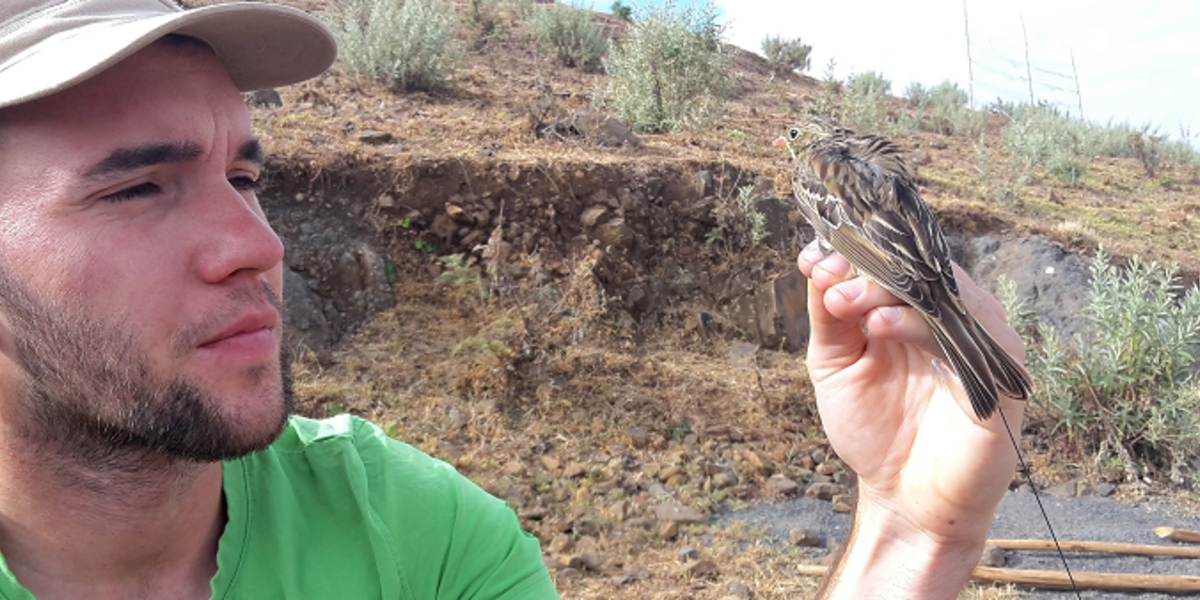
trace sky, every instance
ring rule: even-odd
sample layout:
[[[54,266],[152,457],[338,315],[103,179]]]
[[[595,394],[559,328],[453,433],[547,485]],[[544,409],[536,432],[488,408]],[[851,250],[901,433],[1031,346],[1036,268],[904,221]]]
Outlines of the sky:
[[[1027,33],[1035,101],[1050,101],[1078,117],[1081,98],[1083,115],[1089,121],[1156,125],[1159,132],[1179,140],[1181,124],[1200,139],[1200,2],[1155,2],[1056,0],[966,0],[976,108],[998,98],[1029,101],[1022,19]],[[964,91],[968,89],[968,62],[963,0],[926,0],[919,2],[832,0],[715,0],[727,26],[726,41],[761,54],[761,40],[768,35],[799,39],[813,47],[810,76],[821,78],[830,59],[836,60],[836,78],[873,69],[892,82],[892,93],[899,96],[913,80],[929,86],[948,80],[957,82]],[[1072,68],[1072,53],[1078,77],[1079,96]]]

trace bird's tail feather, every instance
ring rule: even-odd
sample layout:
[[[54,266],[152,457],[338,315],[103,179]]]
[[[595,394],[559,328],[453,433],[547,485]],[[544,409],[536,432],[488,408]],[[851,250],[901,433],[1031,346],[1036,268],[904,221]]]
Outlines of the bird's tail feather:
[[[1032,385],[1028,372],[1014,360],[971,315],[954,310],[943,310],[940,323],[930,319],[931,329],[962,383],[977,417],[984,421],[993,414],[998,405],[997,389],[1013,399],[1026,400],[1031,394]]]
[[[998,404],[998,400],[993,380],[984,351],[978,346],[962,327],[963,323],[956,318],[952,317],[940,323],[933,320],[928,320],[935,337],[959,378],[975,413],[980,421],[986,420],[993,414]]]
[[[975,322],[975,326],[980,333],[979,337],[989,346],[989,363],[997,388],[1009,397],[1020,400],[1028,400],[1032,395],[1032,380],[1027,370],[1015,361],[1010,354],[1001,347],[995,340],[982,326]]]

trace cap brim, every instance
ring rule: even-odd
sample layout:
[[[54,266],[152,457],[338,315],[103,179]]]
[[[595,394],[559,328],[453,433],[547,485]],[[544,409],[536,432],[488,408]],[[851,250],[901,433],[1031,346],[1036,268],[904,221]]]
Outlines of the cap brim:
[[[232,3],[216,5],[134,20],[96,22],[63,32],[27,50],[0,67],[0,108],[25,102],[64,90],[101,72],[165,35],[175,33],[196,38],[211,46],[229,73],[235,86],[242,91],[270,88],[299,82],[321,74],[333,63],[337,55],[336,41],[328,29],[317,19],[297,9],[272,4]]]

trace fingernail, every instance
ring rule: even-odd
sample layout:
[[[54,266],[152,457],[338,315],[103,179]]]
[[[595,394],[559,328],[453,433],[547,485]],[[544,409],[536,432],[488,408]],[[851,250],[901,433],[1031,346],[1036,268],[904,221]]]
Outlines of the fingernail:
[[[899,321],[902,315],[900,308],[895,306],[885,306],[878,309],[882,317],[888,322],[895,323]]]
[[[802,250],[801,256],[804,261],[808,263],[814,263],[821,259],[821,253],[816,243],[816,242],[811,243]]]
[[[856,279],[837,285],[836,288],[847,300],[852,301],[859,297],[862,293],[864,289],[864,282],[860,279]]]
[[[840,277],[844,276],[849,272],[851,265],[845,259],[838,255],[834,254],[821,261],[817,266],[835,276]]]

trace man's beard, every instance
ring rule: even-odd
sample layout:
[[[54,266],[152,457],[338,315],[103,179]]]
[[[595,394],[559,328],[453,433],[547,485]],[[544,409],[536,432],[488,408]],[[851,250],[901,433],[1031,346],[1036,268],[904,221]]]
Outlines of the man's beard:
[[[211,462],[239,457],[267,447],[280,435],[294,406],[290,368],[290,353],[281,347],[279,396],[273,392],[255,400],[279,405],[278,417],[270,424],[247,432],[219,412],[220,400],[188,379],[163,379],[153,372],[151,359],[125,330],[122,321],[110,322],[88,316],[80,301],[44,302],[0,268],[0,303],[15,337],[18,363],[22,370],[21,409],[24,413],[22,436],[34,445],[91,469],[103,471],[139,471],[154,459],[171,458],[194,462]],[[264,283],[260,294],[249,291],[231,294],[232,310],[259,303],[262,295],[282,313],[282,307],[274,291]],[[229,376],[256,379],[273,376],[269,367],[259,367]]]

